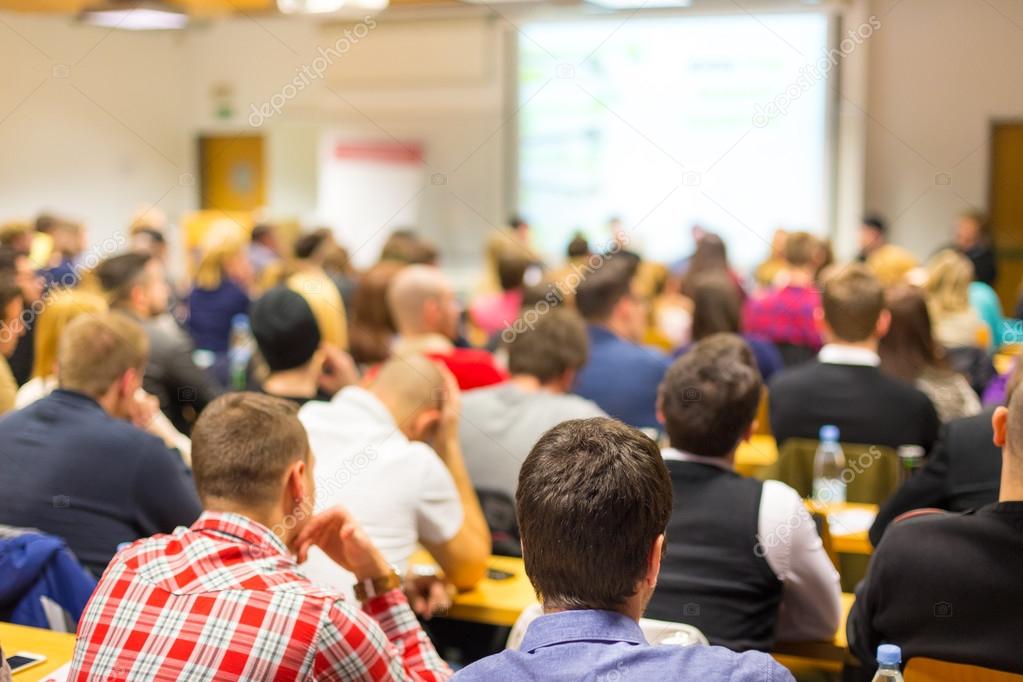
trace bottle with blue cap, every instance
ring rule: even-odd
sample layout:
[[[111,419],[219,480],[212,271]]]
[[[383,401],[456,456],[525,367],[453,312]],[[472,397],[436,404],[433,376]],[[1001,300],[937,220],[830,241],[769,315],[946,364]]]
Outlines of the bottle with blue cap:
[[[812,494],[814,501],[825,505],[829,504],[844,503],[846,499],[846,483],[843,477],[845,466],[845,457],[839,441],[840,436],[838,427],[834,425],[823,425],[819,431],[819,442],[814,459],[814,464]]]
[[[877,654],[878,670],[873,678],[873,682],[903,682],[903,676],[900,669],[901,661],[901,650],[899,646],[890,644],[881,644],[877,650]]]

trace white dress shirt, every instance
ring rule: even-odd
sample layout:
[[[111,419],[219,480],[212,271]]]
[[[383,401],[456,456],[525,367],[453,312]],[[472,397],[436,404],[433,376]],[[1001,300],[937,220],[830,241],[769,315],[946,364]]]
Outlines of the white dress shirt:
[[[834,343],[827,344],[819,351],[818,359],[821,363],[845,365],[878,367],[880,363],[880,356],[874,351],[864,348]]]
[[[758,548],[777,578],[784,583],[775,637],[780,641],[830,641],[835,635],[841,616],[841,588],[839,575],[825,551],[814,522],[798,493],[780,481],[768,480],[763,483],[758,519]],[[664,460],[692,462],[715,466],[731,471],[735,467],[730,459],[692,455],[672,448],[662,450]]]

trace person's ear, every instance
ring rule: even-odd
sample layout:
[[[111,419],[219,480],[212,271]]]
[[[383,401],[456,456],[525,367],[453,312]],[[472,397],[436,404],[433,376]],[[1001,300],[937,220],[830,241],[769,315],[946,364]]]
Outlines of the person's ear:
[[[655,406],[655,416],[658,423],[663,426],[665,425],[665,417],[663,408],[664,402],[664,388],[663,384],[658,389],[658,391]]]
[[[306,478],[307,470],[307,463],[303,460],[296,460],[287,469],[285,475],[285,489],[287,497],[287,509],[292,510],[305,503],[309,494]]]
[[[749,442],[753,436],[756,432],[759,426],[759,420],[755,418],[753,420],[743,433],[742,438],[742,442]]]
[[[813,312],[813,318],[817,329],[821,334],[822,336],[831,333],[830,327],[826,321],[823,309],[823,307],[816,307]]]
[[[559,381],[561,390],[566,393],[570,392],[575,381],[577,370],[572,368],[569,368],[564,371]]]
[[[891,320],[891,314],[889,310],[883,309],[880,314],[875,329],[876,338],[880,339],[887,335],[890,328]]]
[[[412,419],[411,440],[422,441],[426,440],[435,429],[441,419],[442,414],[440,409],[430,408],[421,411]]]
[[[663,554],[664,554],[666,537],[664,533],[658,535],[652,545],[648,560],[647,572],[644,581],[651,589],[655,588],[658,580]]]
[[[1009,412],[1007,408],[1003,406],[998,406],[994,412],[992,417],[993,437],[993,442],[997,447],[1001,448],[1005,447],[1007,426]]]

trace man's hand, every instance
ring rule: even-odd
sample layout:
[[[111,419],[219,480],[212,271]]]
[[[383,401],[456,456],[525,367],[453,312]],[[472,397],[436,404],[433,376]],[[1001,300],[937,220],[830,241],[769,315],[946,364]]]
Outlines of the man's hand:
[[[461,408],[461,393],[454,375],[443,365],[438,366],[444,380],[443,389],[443,402],[441,410],[441,418],[436,438],[436,449],[443,458],[442,450],[446,450],[446,444],[452,440],[457,441],[459,437],[459,423]]]
[[[307,559],[309,548],[313,545],[320,547],[331,559],[347,570],[353,573],[358,581],[383,577],[392,572],[392,568],[372,543],[366,534],[346,510],[339,506],[331,508],[313,516],[305,525],[292,542],[292,548],[300,564]]]
[[[359,380],[359,374],[353,359],[348,353],[331,344],[323,344],[321,348],[324,354],[324,362],[318,380],[318,385],[323,392],[332,396],[345,387],[356,384]]]
[[[159,400],[154,396],[140,389],[139,388],[128,402],[128,416],[133,425],[152,434],[155,417],[160,411]],[[162,434],[156,433],[162,437]]]
[[[405,592],[409,602],[415,613],[428,621],[435,614],[444,614],[451,606],[454,587],[436,575],[420,575],[410,574],[405,581]]]

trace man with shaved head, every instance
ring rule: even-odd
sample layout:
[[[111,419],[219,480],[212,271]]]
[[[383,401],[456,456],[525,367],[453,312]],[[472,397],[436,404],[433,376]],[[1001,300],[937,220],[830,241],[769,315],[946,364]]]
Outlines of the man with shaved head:
[[[1003,450],[998,502],[960,514],[925,510],[906,513],[889,526],[872,557],[866,578],[859,588],[846,626],[850,650],[863,664],[861,679],[868,680],[875,669],[874,656],[879,643],[898,643],[904,661],[921,656],[1023,674],[1023,634],[1019,615],[1023,609],[1023,470],[1023,391],[1017,384],[1007,398],[1007,406],[997,408],[991,417],[994,444]]]
[[[350,386],[337,393],[330,402],[308,402],[298,414],[307,431],[316,462],[317,508],[344,505],[387,559],[404,574],[417,544],[422,544],[439,563],[448,581],[462,589],[472,588],[484,574],[491,547],[489,531],[465,467],[459,443],[460,394],[454,379],[444,366],[421,355],[408,355],[385,362],[366,386]],[[311,553],[305,569],[312,580],[339,590],[351,590],[352,577],[321,553]]]
[[[420,354],[443,363],[454,376],[460,389],[465,390],[499,383],[507,379],[507,373],[496,365],[492,356],[483,350],[456,347],[453,342],[458,332],[458,324],[461,310],[450,282],[438,268],[425,265],[411,265],[397,274],[388,291],[388,304],[399,335],[392,350],[396,357]]]

